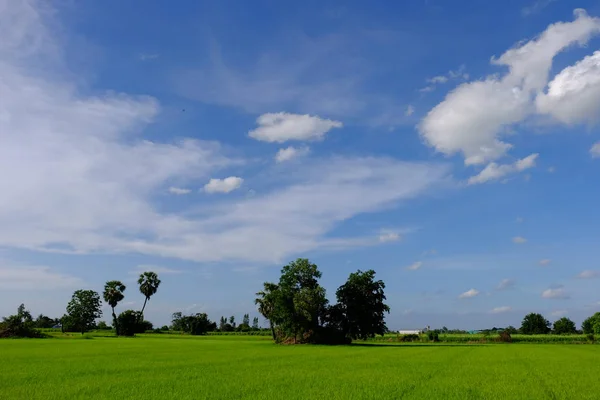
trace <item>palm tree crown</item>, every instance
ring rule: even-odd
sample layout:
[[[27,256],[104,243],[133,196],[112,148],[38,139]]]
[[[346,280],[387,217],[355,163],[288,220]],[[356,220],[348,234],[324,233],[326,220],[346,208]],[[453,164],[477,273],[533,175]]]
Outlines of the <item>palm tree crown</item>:
[[[141,313],[143,314],[146,304],[150,297],[156,293],[161,282],[156,273],[154,272],[145,272],[140,275],[138,280],[139,288],[140,292],[145,296],[145,301]]]

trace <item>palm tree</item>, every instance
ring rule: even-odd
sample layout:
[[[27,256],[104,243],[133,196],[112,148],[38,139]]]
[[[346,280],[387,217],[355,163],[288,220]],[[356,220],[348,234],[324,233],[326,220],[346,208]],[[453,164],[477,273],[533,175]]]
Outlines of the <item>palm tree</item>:
[[[145,296],[145,300],[142,308],[140,317],[143,319],[143,315],[146,304],[150,297],[156,293],[161,282],[156,273],[154,272],[145,272],[140,275],[138,280],[139,288],[140,292]]]
[[[259,297],[255,299],[255,304],[258,305],[258,309],[259,313],[265,317],[269,322],[272,333],[273,340],[276,340],[276,336],[275,331],[273,324],[274,311],[275,307],[274,296],[275,292],[279,289],[278,285],[268,282],[264,282],[264,290],[256,293]]]
[[[113,323],[115,327],[116,333],[119,336],[119,332],[118,321],[115,312],[115,308],[119,302],[124,299],[124,292],[126,287],[121,281],[107,281],[104,288],[103,297],[105,301],[111,306],[112,310]]]

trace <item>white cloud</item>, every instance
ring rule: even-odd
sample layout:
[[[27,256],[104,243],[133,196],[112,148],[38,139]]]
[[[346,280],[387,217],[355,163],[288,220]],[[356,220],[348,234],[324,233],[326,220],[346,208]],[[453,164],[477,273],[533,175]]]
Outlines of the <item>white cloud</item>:
[[[168,189],[170,193],[174,194],[179,195],[189,194],[191,191],[190,189],[175,187],[171,187]]]
[[[515,280],[513,279],[504,279],[497,285],[496,289],[499,290],[505,290],[514,287],[515,283]]]
[[[592,156],[592,158],[596,158],[600,157],[600,141],[592,145],[592,146],[590,149],[590,153]]]
[[[475,289],[471,289],[459,295],[459,299],[470,298],[474,297],[480,294],[481,293],[477,290]]]
[[[413,115],[415,111],[415,107],[411,105],[408,105],[405,112],[405,116],[411,116]]]
[[[428,79],[427,78],[427,82],[434,84],[442,83],[446,83],[448,80],[449,79],[445,76],[435,76],[435,77]]]
[[[222,179],[212,178],[208,183],[204,185],[203,190],[207,193],[229,193],[239,188],[243,184],[243,179],[239,177],[232,176]]]
[[[489,164],[478,174],[469,178],[468,184],[479,184],[498,179],[512,173],[519,172],[534,167],[538,154],[536,153],[530,155],[511,164],[499,165],[493,162]]]
[[[565,310],[556,310],[551,312],[551,315],[555,317],[562,317],[568,314],[569,313]]]
[[[569,297],[568,295],[562,287],[557,287],[559,288],[551,288],[543,291],[542,294],[542,298],[551,299],[568,299]]]
[[[531,5],[526,7],[522,8],[521,12],[523,16],[527,16],[538,13],[545,8],[550,4],[557,0],[535,0]]]
[[[554,173],[556,171],[556,167],[550,166],[552,167],[548,167],[547,170],[550,173]]]
[[[421,268],[423,264],[421,261],[418,261],[412,264],[405,268],[408,270],[412,270],[411,271],[417,270]]]
[[[160,55],[156,53],[143,53],[139,55],[139,59],[142,61],[147,61],[157,59]]]
[[[581,272],[580,272],[576,277],[580,279],[591,279],[596,278],[600,276],[600,272],[599,271],[591,270],[585,270]]]
[[[383,243],[387,242],[391,242],[398,241],[402,239],[402,234],[401,236],[398,232],[383,230],[382,231],[379,236],[379,241]]]
[[[157,199],[175,182],[182,187],[199,184],[241,162],[224,155],[225,150],[216,143],[186,139],[173,143],[149,142],[138,136],[161,109],[154,98],[108,93],[91,97],[74,85],[78,80],[64,70],[61,45],[43,24],[46,16],[22,2],[4,1],[0,21],[0,130],[2,134],[0,153],[0,239],[0,247],[71,254],[108,253],[135,253],[205,262],[242,259],[245,263],[270,263],[315,250],[328,250],[380,243],[374,235],[364,238],[331,237],[331,232],[342,222],[361,214],[380,211],[423,195],[448,182],[448,165],[417,162],[404,162],[391,158],[330,157],[313,159],[283,176],[274,176],[253,196],[202,197],[194,208],[164,211],[155,206]],[[256,180],[267,174],[268,170],[256,172]]]
[[[275,157],[276,162],[280,163],[282,162],[289,161],[295,158],[308,154],[310,150],[306,147],[296,148],[298,147],[288,146],[290,147],[280,149],[277,153]]]
[[[55,272],[50,267],[42,266],[0,266],[0,288],[6,291],[11,290],[44,290],[65,289],[79,287],[85,283],[79,278],[72,276]]]
[[[444,84],[451,80],[455,80],[456,79],[461,78],[465,80],[469,78],[469,74],[465,72],[465,65],[461,65],[457,70],[453,71],[453,70],[449,71],[446,75],[441,75],[426,79],[426,81],[429,85],[419,90],[419,91],[424,93],[434,91],[437,85]]]
[[[492,58],[492,64],[509,67],[509,72],[502,77],[492,76],[485,79],[463,84],[448,94],[445,99],[428,113],[419,126],[420,133],[428,144],[444,154],[451,155],[459,152],[463,154],[466,165],[484,164],[502,157],[513,146],[501,139],[510,126],[520,122],[536,111],[534,104],[535,95],[541,93],[546,86],[553,59],[559,53],[574,44],[584,45],[594,35],[600,32],[600,19],[589,17],[584,10],[577,9],[575,13],[575,20],[571,22],[560,22],[551,25],[538,37],[507,51],[498,58]]]
[[[518,244],[523,244],[527,242],[527,239],[523,237],[519,236],[517,236],[512,238],[513,243]]]
[[[547,93],[540,93],[536,99],[536,105],[539,113],[550,115],[557,120],[565,124],[590,123],[598,123],[600,116],[600,51],[596,51],[594,54],[586,57],[575,64],[564,69],[549,83]]]
[[[319,140],[324,138],[325,134],[334,128],[342,128],[342,122],[321,118],[317,116],[293,114],[281,112],[279,113],[267,113],[258,117],[257,122],[259,127],[249,132],[250,137],[260,141],[281,143],[293,140],[300,141]]]
[[[490,313],[495,314],[504,313],[508,312],[512,310],[512,308],[508,306],[500,306],[502,307],[497,307],[492,309],[490,312]]]
[[[539,261],[539,265],[544,266],[546,266],[550,264],[551,262],[551,260],[549,259],[542,259]]]

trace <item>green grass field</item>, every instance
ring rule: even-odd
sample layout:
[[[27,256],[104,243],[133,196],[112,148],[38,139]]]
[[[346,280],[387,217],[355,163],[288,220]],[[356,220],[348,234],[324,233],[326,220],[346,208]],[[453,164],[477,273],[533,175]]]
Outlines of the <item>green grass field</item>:
[[[0,341],[0,399],[310,399],[598,399],[600,395],[600,346],[587,345],[501,344],[375,344],[331,347],[302,345],[294,346],[275,345],[265,337],[238,336],[200,337],[165,335],[148,335],[135,338],[96,337],[91,340],[26,339]]]

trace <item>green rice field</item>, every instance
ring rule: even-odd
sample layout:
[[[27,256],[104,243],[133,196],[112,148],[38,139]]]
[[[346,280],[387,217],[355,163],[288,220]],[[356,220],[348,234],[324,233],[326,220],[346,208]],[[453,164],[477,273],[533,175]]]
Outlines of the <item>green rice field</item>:
[[[265,336],[216,336],[198,337],[175,335],[143,335],[135,338],[93,337],[88,341],[76,336],[65,339],[21,339],[0,341],[0,399],[329,399],[600,399],[600,346],[592,345],[547,344],[373,343],[348,346],[275,345]]]

